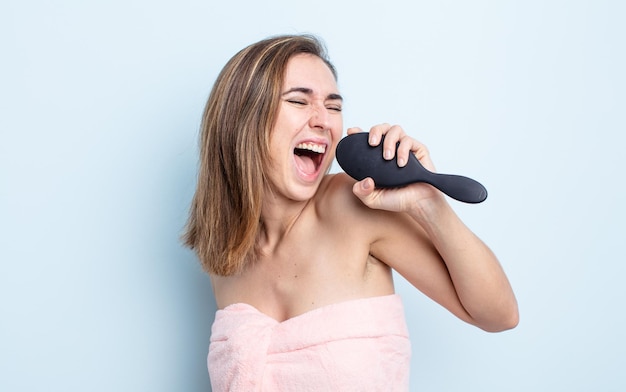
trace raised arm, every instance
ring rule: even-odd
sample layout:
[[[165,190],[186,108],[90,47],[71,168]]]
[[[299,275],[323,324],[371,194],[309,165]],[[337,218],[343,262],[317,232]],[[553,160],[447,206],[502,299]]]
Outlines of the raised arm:
[[[496,256],[459,218],[439,191],[426,184],[415,184],[398,189],[376,189],[372,180],[368,178],[354,184],[353,192],[369,209],[380,210],[381,228],[378,239],[371,246],[372,255],[384,262],[404,276],[410,283],[462,319],[487,331],[496,332],[516,327],[518,320],[517,302],[508,280]],[[383,124],[370,130],[370,144],[377,145],[382,134],[386,134],[384,150],[386,159],[396,159],[395,148],[396,142],[400,142],[397,154],[398,164],[407,163],[408,153],[414,153],[423,165],[430,170],[434,169],[427,150],[422,144],[407,136],[401,128]],[[349,133],[359,131],[352,128]],[[388,210],[395,213],[381,213]]]

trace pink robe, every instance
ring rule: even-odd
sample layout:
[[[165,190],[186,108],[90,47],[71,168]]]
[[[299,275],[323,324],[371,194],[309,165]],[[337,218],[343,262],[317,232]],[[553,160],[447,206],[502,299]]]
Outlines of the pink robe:
[[[402,302],[398,294],[346,301],[318,308],[282,322],[277,321],[247,304],[234,304],[217,311],[211,337],[208,358],[208,368],[213,391],[299,391],[408,391],[409,367],[411,351]]]

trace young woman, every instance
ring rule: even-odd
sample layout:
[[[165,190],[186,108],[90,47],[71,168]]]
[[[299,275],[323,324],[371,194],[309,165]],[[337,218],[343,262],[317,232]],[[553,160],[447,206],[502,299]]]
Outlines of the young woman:
[[[464,321],[488,331],[500,331],[515,327],[519,319],[515,297],[499,262],[489,248],[462,223],[439,191],[423,182],[397,189],[377,189],[371,178],[357,182],[344,173],[327,175],[343,132],[341,96],[337,86],[337,74],[319,41],[309,36],[277,36],[255,43],[236,54],[224,67],[213,88],[203,116],[199,178],[185,238],[186,244],[195,250],[211,278],[218,310],[212,332],[208,363],[213,390],[407,390],[410,348],[401,300],[394,292],[392,268],[406,278],[411,284]],[[382,124],[369,128],[369,143],[375,147],[384,138],[384,158],[403,166],[413,153],[427,169],[435,170],[425,146],[408,136],[401,127]],[[348,134],[362,131],[351,127]]]

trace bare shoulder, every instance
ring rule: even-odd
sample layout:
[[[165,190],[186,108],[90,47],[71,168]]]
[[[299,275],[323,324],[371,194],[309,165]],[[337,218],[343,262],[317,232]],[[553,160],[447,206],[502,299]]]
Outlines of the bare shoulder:
[[[315,199],[316,209],[321,217],[326,220],[328,219],[333,220],[337,219],[342,220],[355,218],[367,212],[368,208],[362,204],[358,198],[352,193],[352,188],[356,181],[344,173],[326,175],[316,195]]]
[[[355,180],[350,177],[347,174],[343,173],[329,174],[325,176],[316,195],[316,203],[350,202],[354,197],[351,190]]]
[[[315,199],[315,208],[321,221],[329,225],[334,229],[345,231],[358,232],[369,239],[371,243],[381,239],[385,232],[384,228],[396,219],[395,214],[387,211],[371,209],[362,203],[354,194],[352,189],[356,181],[344,173],[326,175],[319,189]]]
[[[401,260],[407,254],[419,255],[432,253],[432,245],[426,234],[416,221],[410,218],[408,214],[381,210],[371,209],[364,204],[354,195],[352,188],[356,181],[344,173],[327,176],[321,186],[316,197],[317,207],[321,220],[328,222],[341,230],[352,232],[356,231],[370,242],[370,253],[378,259],[395,268],[395,260]]]

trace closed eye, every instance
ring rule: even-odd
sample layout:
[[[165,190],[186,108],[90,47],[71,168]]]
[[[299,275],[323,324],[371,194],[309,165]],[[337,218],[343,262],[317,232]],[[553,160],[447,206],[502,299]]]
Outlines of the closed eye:
[[[342,107],[340,106],[336,106],[332,105],[334,106],[327,106],[327,109],[330,110],[338,112],[341,112],[342,111]]]

